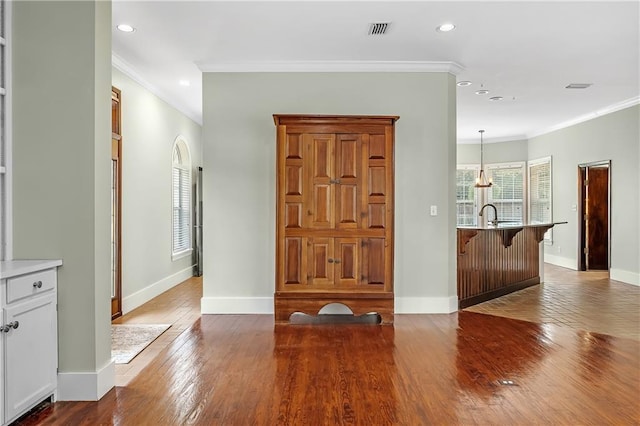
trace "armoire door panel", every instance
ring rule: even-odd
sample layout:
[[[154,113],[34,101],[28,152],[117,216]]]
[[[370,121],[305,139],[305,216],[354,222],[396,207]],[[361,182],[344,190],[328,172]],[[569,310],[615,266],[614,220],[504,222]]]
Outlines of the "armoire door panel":
[[[362,281],[369,285],[379,285],[383,286],[385,283],[385,254],[386,250],[384,238],[369,238],[364,240],[363,249],[363,279]]]
[[[382,196],[386,195],[386,178],[385,167],[380,167],[369,167],[368,174],[368,194],[371,196]]]
[[[313,217],[313,228],[333,228],[333,205],[332,201],[333,195],[333,188],[331,184],[315,184],[313,191],[313,205],[311,209]]]
[[[356,286],[360,279],[360,250],[361,242],[359,238],[338,238],[335,243],[336,245],[336,258],[334,262],[337,275],[336,280],[337,285],[341,287]]]
[[[284,248],[284,284],[303,284],[303,267],[302,263],[303,257],[303,239],[299,237],[285,237]]]
[[[357,228],[359,223],[358,196],[358,187],[354,184],[340,184],[337,188],[338,195],[337,200],[337,227],[342,229],[349,228]]]
[[[338,135],[336,140],[337,150],[337,162],[336,178],[340,179],[355,178],[359,178],[360,172],[361,159],[359,154],[361,146],[361,139],[360,135]]]
[[[335,210],[337,215],[336,220],[336,227],[339,229],[352,229],[360,227],[360,207],[358,203],[361,183],[362,157],[361,159],[362,139],[361,135],[345,134],[339,134],[336,138],[336,168],[334,184],[336,188],[336,203]]]
[[[288,229],[295,228],[302,228],[302,202],[285,202],[285,222],[284,226]]]
[[[385,135],[374,134],[369,136],[369,154],[368,159],[386,159],[386,150]]]
[[[309,238],[308,247],[309,251],[308,260],[310,269],[308,279],[310,285],[317,286],[321,286],[325,287],[334,285],[334,238]]]
[[[368,218],[367,227],[370,229],[384,229],[386,221],[385,222],[386,212],[386,204],[377,204],[371,203],[368,205],[368,209],[367,220]]]
[[[303,157],[302,134],[288,134],[287,137],[285,147],[285,159],[302,159]]]
[[[307,184],[310,185],[306,199],[307,201],[307,215],[311,217],[308,227],[312,229],[322,229],[333,228],[335,224],[335,190],[333,182],[334,154],[335,135],[331,134],[308,134],[303,136],[306,148],[310,153],[303,165],[310,175],[306,179]]]
[[[313,179],[322,178],[332,178],[333,166],[335,135],[323,135],[305,135],[309,137],[311,145],[313,166]]]
[[[302,195],[303,191],[302,182],[303,177],[302,166],[301,164],[297,165],[286,165],[285,184],[285,195]]]

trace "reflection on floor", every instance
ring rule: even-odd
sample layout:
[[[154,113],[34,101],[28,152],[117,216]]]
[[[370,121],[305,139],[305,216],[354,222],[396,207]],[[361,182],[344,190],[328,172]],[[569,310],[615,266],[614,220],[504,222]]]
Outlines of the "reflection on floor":
[[[112,322],[114,324],[172,324],[172,326],[139,354],[129,364],[116,364],[116,386],[125,386],[143,369],[166,347],[172,342],[186,329],[192,326],[195,321],[200,317],[200,303],[202,296],[202,277],[194,277],[187,280],[132,311]]]
[[[535,286],[483,303],[465,309],[465,311],[480,313],[546,324],[550,323],[575,329],[599,333],[613,336],[640,340],[640,287],[610,280],[608,272],[580,272],[545,264],[545,279],[543,284]]]
[[[529,310],[530,322],[497,316],[517,310],[507,303],[489,315],[466,311],[436,315],[397,315],[393,326],[321,325],[274,326],[272,315],[199,315],[200,280],[190,280],[124,317],[121,322],[163,322],[176,317],[176,330],[185,330],[156,354],[150,351],[148,366],[126,385],[111,390],[99,401],[55,402],[17,424],[21,426],[78,424],[168,425],[383,424],[413,425],[424,424],[502,425],[507,424],[640,424],[640,409],[637,395],[640,388],[640,340],[618,337],[572,328],[592,310],[605,328],[617,324],[620,299],[638,300],[637,288],[608,280],[604,275],[579,273],[547,267],[547,283],[518,310]],[[631,309],[625,329],[637,332],[634,306],[622,305],[624,310]],[[600,306],[593,308],[593,293],[600,293]],[[550,287],[561,287],[551,296],[543,296]],[[539,324],[533,321],[555,321],[551,324]]]
[[[545,263],[545,283],[465,309],[466,311],[511,318],[542,324],[550,323],[563,327],[640,340],[640,287],[609,280],[607,272],[578,272]],[[155,341],[128,364],[116,365],[116,386],[125,386],[182,332],[200,318],[200,303],[202,295],[202,277],[194,277],[180,284],[113,322],[114,324],[139,323],[173,323],[172,327]]]

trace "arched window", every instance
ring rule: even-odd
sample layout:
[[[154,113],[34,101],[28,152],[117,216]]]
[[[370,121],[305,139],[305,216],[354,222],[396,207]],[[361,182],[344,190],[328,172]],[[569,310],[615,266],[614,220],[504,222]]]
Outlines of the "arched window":
[[[188,147],[185,141],[179,136],[174,143],[172,158],[172,258],[175,259],[188,255],[192,250],[191,241],[191,161]]]

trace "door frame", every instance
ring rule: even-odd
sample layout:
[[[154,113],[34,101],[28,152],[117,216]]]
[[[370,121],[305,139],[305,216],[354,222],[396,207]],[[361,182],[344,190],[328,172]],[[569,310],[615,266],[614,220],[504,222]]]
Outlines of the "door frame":
[[[115,195],[116,199],[117,211],[112,213],[115,217],[115,225],[116,259],[111,259],[111,268],[115,262],[115,270],[114,282],[109,283],[115,287],[115,294],[111,299],[111,316],[112,320],[122,315],[122,267],[121,222],[122,200],[122,151],[121,112],[122,106],[121,91],[112,86],[112,124],[111,157],[112,163],[116,161],[116,174],[115,178],[116,184]]]
[[[584,182],[589,177],[586,173],[589,167],[606,166],[607,170],[607,212],[608,218],[607,241],[608,246],[607,249],[607,272],[611,267],[611,175],[611,160],[602,160],[598,161],[578,164],[578,177],[577,181],[578,191],[578,203],[577,207],[578,217],[578,222],[577,231],[578,237],[577,252],[577,266],[578,271],[586,271],[586,259],[584,251],[585,229],[584,204],[586,192]]]

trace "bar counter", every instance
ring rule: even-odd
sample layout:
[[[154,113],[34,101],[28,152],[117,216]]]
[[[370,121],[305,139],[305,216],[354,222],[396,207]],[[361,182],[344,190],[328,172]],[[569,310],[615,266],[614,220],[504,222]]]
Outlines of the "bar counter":
[[[540,245],[547,230],[558,224],[563,224],[568,222],[556,222],[543,224],[529,224],[503,223],[496,225],[465,227],[460,225],[457,229],[457,277],[458,305],[460,309],[510,293],[540,283],[541,259]]]

